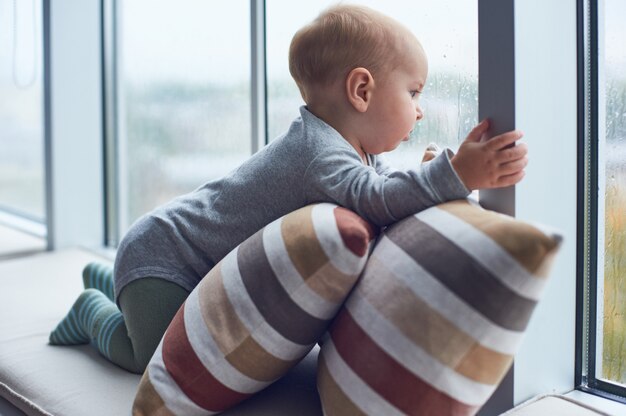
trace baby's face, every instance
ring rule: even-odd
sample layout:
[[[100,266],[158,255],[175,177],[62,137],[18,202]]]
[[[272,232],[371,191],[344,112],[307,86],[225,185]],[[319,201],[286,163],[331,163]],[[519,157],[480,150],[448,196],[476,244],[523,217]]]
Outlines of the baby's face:
[[[420,96],[426,82],[428,67],[426,56],[421,46],[416,40],[415,43],[407,45],[407,53],[403,59],[403,63],[388,74],[378,83],[373,95],[372,103],[368,109],[368,134],[360,140],[364,151],[373,154],[377,154],[395,149],[401,142],[407,140],[416,122],[424,116],[419,103]]]

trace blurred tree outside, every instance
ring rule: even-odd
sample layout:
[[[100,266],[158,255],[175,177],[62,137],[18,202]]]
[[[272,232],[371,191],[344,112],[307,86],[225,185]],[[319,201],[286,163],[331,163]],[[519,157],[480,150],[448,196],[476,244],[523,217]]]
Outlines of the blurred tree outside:
[[[602,378],[626,384],[626,80],[610,80],[606,86],[606,179],[605,202],[605,237],[604,298],[602,369]]]

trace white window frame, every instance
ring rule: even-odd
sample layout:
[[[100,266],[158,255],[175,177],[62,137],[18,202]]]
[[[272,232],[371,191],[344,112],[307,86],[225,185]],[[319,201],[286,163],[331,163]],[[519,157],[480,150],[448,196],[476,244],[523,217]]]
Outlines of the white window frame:
[[[46,130],[45,135],[46,206],[47,238],[49,250],[75,245],[90,247],[100,246],[104,240],[104,224],[103,131],[101,50],[101,4],[99,0],[44,0],[44,18],[46,22],[45,97]]]

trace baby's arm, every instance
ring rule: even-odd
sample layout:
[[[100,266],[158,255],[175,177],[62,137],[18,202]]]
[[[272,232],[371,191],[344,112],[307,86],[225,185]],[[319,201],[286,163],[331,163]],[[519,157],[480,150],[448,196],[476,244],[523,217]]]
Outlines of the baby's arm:
[[[376,172],[380,175],[388,175],[397,170],[389,164],[387,160],[383,154],[379,154],[374,156],[374,167]]]
[[[502,187],[513,185],[519,182],[524,176],[524,169],[528,162],[526,145],[522,143],[511,147],[516,141],[522,138],[522,132],[515,130],[494,137],[489,140],[484,140],[484,135],[490,126],[488,120],[483,120],[470,133],[451,160],[453,167],[467,188],[471,190]]]
[[[387,225],[431,206],[447,201],[466,197],[470,192],[463,184],[452,167],[450,159],[453,153],[446,151],[427,164],[407,171],[393,170],[385,175],[379,174],[375,168],[363,165],[358,155],[347,147],[334,147],[326,149],[311,162],[305,174],[303,188],[308,203],[319,202],[333,202],[350,209],[369,221],[379,226]]]

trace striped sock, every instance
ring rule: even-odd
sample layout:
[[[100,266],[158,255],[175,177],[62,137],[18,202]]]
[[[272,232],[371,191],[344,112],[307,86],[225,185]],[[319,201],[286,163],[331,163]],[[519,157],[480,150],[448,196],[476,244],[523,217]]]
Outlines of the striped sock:
[[[110,358],[110,346],[111,336],[123,321],[123,316],[115,304],[100,291],[92,288],[84,290],[67,315],[50,334],[49,341],[51,345],[66,345],[85,344],[91,341],[105,357]]]
[[[107,296],[110,300],[114,301],[113,271],[113,268],[109,265],[96,262],[90,262],[83,270],[83,281],[85,289],[92,288],[99,290]]]

